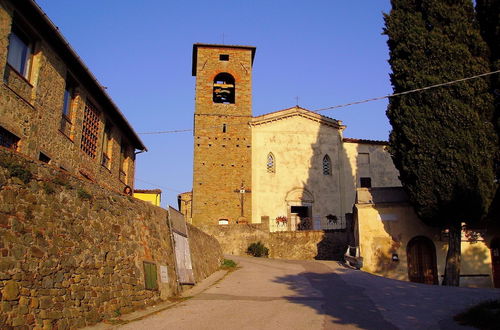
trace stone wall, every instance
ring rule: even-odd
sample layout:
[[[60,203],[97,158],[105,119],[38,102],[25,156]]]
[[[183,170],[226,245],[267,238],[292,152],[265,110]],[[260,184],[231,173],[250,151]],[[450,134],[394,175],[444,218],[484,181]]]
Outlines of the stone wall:
[[[166,210],[128,196],[118,194],[72,176],[46,164],[24,158],[18,154],[0,147],[0,328],[23,326],[48,329],[53,326],[60,329],[80,327],[152,304],[178,293],[172,248]],[[221,254],[214,239],[192,228],[193,263],[198,281],[218,268]],[[156,263],[158,290],[146,290],[145,286],[143,262]],[[160,266],[167,266],[167,282],[160,275]]]
[[[327,260],[339,260],[345,251],[347,246],[347,232],[305,231],[275,232],[270,233],[266,224],[236,224],[234,225],[205,225],[199,226],[200,229],[216,238],[222,247],[223,253],[237,255],[246,255],[247,248],[251,243],[262,242],[269,250],[269,257],[279,259],[302,260],[310,260],[314,259]]]
[[[194,276],[197,283],[207,277],[214,272],[218,270],[222,260],[222,250],[218,241],[213,237],[208,235],[197,228],[187,223],[188,227],[188,231]]]

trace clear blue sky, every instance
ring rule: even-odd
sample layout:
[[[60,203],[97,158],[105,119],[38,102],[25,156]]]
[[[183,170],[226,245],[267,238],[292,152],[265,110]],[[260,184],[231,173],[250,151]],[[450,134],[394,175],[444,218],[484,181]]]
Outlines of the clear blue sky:
[[[213,1],[117,0],[36,0],[101,83],[138,133],[144,132],[192,128],[193,118],[195,77],[191,76],[192,43],[221,43],[232,44],[257,46],[253,72],[253,114],[258,115],[294,106],[298,95],[300,106],[312,110],[392,93],[389,79],[388,50],[385,36],[381,35],[383,27],[383,13],[390,10],[390,0],[351,1],[313,0],[308,1],[256,0]],[[160,187],[163,191],[163,205],[169,204],[176,207],[176,193],[192,190],[192,132],[174,134],[140,135],[150,152],[137,155],[136,188],[151,189]],[[388,101],[384,100],[345,108],[323,112],[327,116],[342,120],[347,127],[344,137],[387,140],[390,129],[385,113]]]

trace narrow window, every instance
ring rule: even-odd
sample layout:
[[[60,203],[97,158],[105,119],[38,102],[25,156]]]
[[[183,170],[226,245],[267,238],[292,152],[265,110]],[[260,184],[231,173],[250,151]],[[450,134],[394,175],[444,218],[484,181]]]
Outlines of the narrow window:
[[[112,146],[112,134],[111,136],[112,129],[112,125],[107,121],[106,120],[105,124],[103,140],[102,153],[102,165],[107,168],[110,169],[111,162]]]
[[[227,54],[220,54],[219,58],[221,62],[222,61],[229,61],[229,55]]]
[[[99,113],[94,106],[89,103],[85,107],[83,124],[81,144],[81,150],[83,151],[92,158],[95,159],[97,151],[97,144],[100,121],[99,118]]]
[[[0,126],[0,146],[2,146],[10,149],[17,150],[18,148],[18,144],[20,140],[21,139],[7,130]]]
[[[372,186],[371,183],[371,178],[369,177],[361,177],[360,180],[360,187],[366,188],[370,188]]]
[[[72,128],[72,114],[75,97],[76,93],[75,92],[76,84],[73,79],[69,76],[66,77],[66,83],[63,100],[62,116],[61,121],[61,125],[60,129],[66,136],[70,137]]]
[[[235,104],[235,80],[230,74],[226,73],[220,73],[214,78],[213,89],[213,103],[231,104]]]
[[[128,149],[128,145],[124,142],[121,143],[120,152],[120,170],[119,177],[122,182],[126,183],[127,177],[127,167]]]
[[[332,174],[331,169],[331,160],[329,156],[327,155],[325,155],[323,159],[323,175],[330,175]]]
[[[156,264],[149,262],[143,262],[144,275],[145,279],[145,289],[148,290],[154,290],[158,289],[157,274],[157,269]]]
[[[224,133],[226,133],[226,124],[223,124],[222,131]]]
[[[39,160],[45,163],[49,163],[51,159],[51,158],[44,154],[45,153],[40,152],[39,155]]]
[[[273,154],[271,153],[269,153],[267,157],[267,172],[270,173],[275,173],[275,159]]]
[[[28,80],[31,62],[33,46],[33,42],[26,33],[21,30],[14,24],[9,39],[8,55],[7,60],[8,64],[24,77]]]

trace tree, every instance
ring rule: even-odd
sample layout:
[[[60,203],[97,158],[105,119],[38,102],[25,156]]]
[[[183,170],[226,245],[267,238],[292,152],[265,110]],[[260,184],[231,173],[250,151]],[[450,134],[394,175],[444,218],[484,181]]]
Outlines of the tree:
[[[390,99],[387,114],[393,129],[390,135],[390,151],[395,165],[399,171],[402,183],[420,219],[429,225],[438,226],[449,231],[449,240],[443,285],[459,286],[462,223],[475,224],[486,214],[494,192],[493,156],[496,136],[491,123],[493,111],[488,81],[484,79],[473,79],[465,82],[396,97]],[[384,32],[388,37],[388,44],[390,52],[391,80],[395,94],[401,92],[484,73],[489,71],[488,50],[475,24],[474,9],[471,0],[392,0],[392,10],[385,18],[386,27]]]
[[[476,0],[476,12],[482,36],[490,50],[490,65],[491,71],[495,71],[500,70],[500,0]],[[496,74],[491,77],[491,87],[494,97],[494,108],[495,106],[493,121],[497,134],[500,140],[500,74]],[[500,186],[496,193],[495,200],[490,211],[490,218],[496,220],[500,219]],[[497,149],[496,162],[496,174],[497,182],[500,182],[500,145]]]

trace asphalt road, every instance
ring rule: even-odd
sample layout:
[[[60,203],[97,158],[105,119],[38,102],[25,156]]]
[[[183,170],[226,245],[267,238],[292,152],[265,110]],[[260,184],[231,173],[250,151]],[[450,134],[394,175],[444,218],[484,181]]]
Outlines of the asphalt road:
[[[139,321],[134,321],[118,328],[123,329],[274,329],[467,329],[456,325],[452,319],[453,315],[471,305],[487,299],[500,299],[500,289],[478,289],[442,287],[391,280],[343,267],[335,262],[325,261],[291,261],[231,256],[230,258],[238,262],[240,268],[203,292],[173,307]]]

